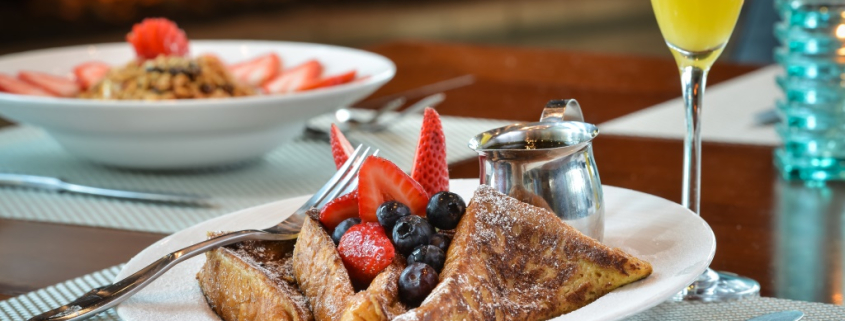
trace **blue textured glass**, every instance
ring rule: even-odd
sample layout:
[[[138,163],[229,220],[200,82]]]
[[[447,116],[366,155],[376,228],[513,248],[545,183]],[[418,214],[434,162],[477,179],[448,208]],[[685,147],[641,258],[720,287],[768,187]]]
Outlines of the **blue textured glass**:
[[[815,0],[776,0],[775,5],[781,16],[784,23],[791,27],[792,26],[809,29],[819,29],[834,28],[845,21],[840,13],[845,11],[845,1]]]
[[[845,55],[845,50],[843,47],[843,39],[838,38],[836,34],[839,29],[827,29],[815,30],[805,29],[798,27],[790,27],[782,22],[775,25],[775,37],[782,43],[784,48],[790,53],[794,53],[814,55]],[[844,25],[838,33],[845,39],[845,26]]]
[[[845,79],[845,56],[833,55],[811,55],[790,53],[784,48],[777,48],[774,53],[775,61],[783,67],[785,72],[785,76],[789,78],[798,78],[829,81]]]
[[[823,105],[825,104],[814,105],[791,103],[779,100],[776,105],[784,125],[788,128],[795,129],[819,131],[830,130],[836,130],[845,132],[845,109],[842,104],[835,104]]]
[[[783,141],[783,146],[775,150],[775,164],[784,178],[814,181],[845,180],[845,0],[776,0],[775,5],[783,20],[774,27],[775,35],[783,45],[774,52],[776,62],[783,67],[784,73],[775,79],[784,94],[784,98],[775,104],[782,121],[775,129]]]

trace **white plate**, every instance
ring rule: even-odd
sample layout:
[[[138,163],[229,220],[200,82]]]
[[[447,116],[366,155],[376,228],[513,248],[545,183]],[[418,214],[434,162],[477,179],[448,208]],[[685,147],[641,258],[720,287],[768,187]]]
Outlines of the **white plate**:
[[[701,218],[680,205],[652,195],[610,186],[603,186],[607,208],[605,243],[622,249],[631,254],[650,262],[654,270],[650,277],[613,291],[585,307],[553,320],[617,320],[652,307],[662,302],[689,284],[706,269],[715,254],[715,238],[711,229]],[[187,321],[220,320],[208,306],[194,277],[204,263],[206,256],[200,255],[177,266],[117,308],[119,316],[128,321],[157,320]],[[130,260],[116,278],[120,280],[169,252],[205,239],[207,231],[232,230],[267,227],[281,221],[302,204],[308,197],[298,197],[243,210],[204,222],[174,234],[152,245]],[[476,180],[451,180],[451,189],[468,201],[478,184]]]
[[[356,69],[359,79],[348,84],[283,95],[263,95],[218,99],[190,99],[163,101],[106,101],[86,99],[42,97],[0,93],[0,115],[14,121],[42,127],[67,151],[77,156],[105,164],[122,167],[150,169],[172,169],[216,166],[257,158],[300,133],[306,120],[353,103],[369,95],[391,79],[395,73],[395,65],[385,57],[361,50],[320,44],[266,41],[190,41],[191,54],[213,53],[228,63],[244,61],[266,53],[276,53],[281,57],[283,68],[290,68],[310,59],[316,59],[324,65],[324,75],[332,75]],[[0,56],[0,73],[15,75],[20,71],[31,70],[60,75],[72,73],[74,66],[87,61],[102,61],[114,66],[123,66],[136,56],[128,43],[113,43],[40,50]]]

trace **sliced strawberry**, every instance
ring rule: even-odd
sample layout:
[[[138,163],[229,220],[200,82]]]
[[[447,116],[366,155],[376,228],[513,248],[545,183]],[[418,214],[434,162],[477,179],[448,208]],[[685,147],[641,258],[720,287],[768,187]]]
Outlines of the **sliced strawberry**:
[[[274,53],[269,53],[250,60],[239,63],[229,66],[229,71],[235,78],[244,83],[256,87],[262,85],[270,79],[278,75],[282,65],[280,57]]]
[[[32,71],[22,71],[18,73],[18,78],[25,82],[45,90],[56,96],[65,97],[71,97],[77,95],[80,91],[80,86],[72,80],[67,78],[45,73]]]
[[[265,83],[262,87],[267,93],[289,93],[303,90],[303,88],[316,81],[322,74],[323,67],[317,60],[310,60],[292,69],[284,71],[279,75]]]
[[[85,90],[95,85],[103,79],[107,75],[111,68],[108,64],[101,62],[88,62],[76,66],[73,71],[79,84],[83,90]]]
[[[395,256],[395,250],[390,240],[387,236],[382,226],[375,222],[368,222],[353,226],[343,235],[338,245],[338,252],[352,280],[360,287],[366,286],[383,270],[392,263]]]
[[[333,76],[323,78],[303,86],[302,90],[309,90],[314,89],[334,86],[347,83],[352,81],[355,79],[357,72],[353,70],[349,72]]]
[[[134,25],[131,32],[127,34],[126,39],[134,48],[138,57],[142,59],[153,59],[160,55],[171,56],[184,56],[188,54],[188,40],[183,30],[179,29],[175,23],[165,18],[148,18],[139,23]]]
[[[406,205],[410,208],[412,214],[425,217],[427,205],[429,198],[424,188],[393,163],[383,158],[372,156],[366,159],[362,165],[358,175],[359,207],[359,215],[363,222],[377,222],[376,209],[383,203],[390,200],[394,200]]]
[[[330,233],[343,221],[349,218],[353,218],[358,217],[358,195],[357,191],[353,191],[353,192],[346,194],[332,200],[323,207],[320,213],[319,220]]]
[[[340,130],[335,124],[332,123],[330,133],[330,142],[332,150],[332,154],[337,168],[340,169],[341,166],[348,160],[349,156],[354,150],[351,144]]]
[[[446,141],[439,115],[433,108],[427,107],[424,113],[423,123],[411,173],[411,177],[421,185],[422,185],[430,197],[439,191],[448,191],[449,187],[449,179],[448,166],[446,158]]]
[[[53,96],[52,94],[38,87],[10,76],[4,74],[0,74],[0,91],[15,94],[27,95],[44,96]]]

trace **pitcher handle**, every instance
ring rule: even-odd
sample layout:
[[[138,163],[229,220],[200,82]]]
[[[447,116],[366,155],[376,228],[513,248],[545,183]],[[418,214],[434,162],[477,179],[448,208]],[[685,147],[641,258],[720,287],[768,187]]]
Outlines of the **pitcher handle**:
[[[572,120],[584,122],[584,116],[579,104],[576,99],[564,99],[560,100],[552,100],[547,103],[543,111],[540,122],[560,122],[566,120]],[[569,115],[565,115],[567,111],[569,111]]]

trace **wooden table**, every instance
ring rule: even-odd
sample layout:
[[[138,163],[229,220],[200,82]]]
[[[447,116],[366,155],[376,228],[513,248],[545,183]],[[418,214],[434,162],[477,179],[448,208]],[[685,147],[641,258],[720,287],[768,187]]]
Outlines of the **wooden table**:
[[[441,114],[535,121],[545,102],[551,99],[577,98],[583,107],[587,121],[597,124],[662,102],[681,95],[678,73],[673,60],[558,51],[418,42],[394,42],[367,48],[393,59],[398,68],[396,78],[373,95],[380,96],[465,74],[477,75],[475,85],[448,92],[448,100],[438,107]],[[841,240],[841,228],[835,212],[838,204],[793,206],[800,203],[787,194],[817,195],[800,185],[780,182],[772,163],[772,147],[705,143],[703,149],[702,213],[717,235],[718,249],[711,267],[751,277],[761,282],[763,295],[816,301],[842,303],[842,263],[841,244],[815,244],[802,237],[803,230],[790,227],[796,215],[817,218],[802,225],[814,224],[834,242]],[[123,262],[164,235],[95,228],[0,219],[0,299],[30,291]],[[601,135],[595,142],[595,155],[603,183],[638,190],[679,202],[681,185],[682,141]],[[758,67],[718,64],[710,75],[709,83],[714,84],[753,70]],[[452,165],[451,173],[454,178],[472,178],[478,175],[477,161],[473,159]]]

